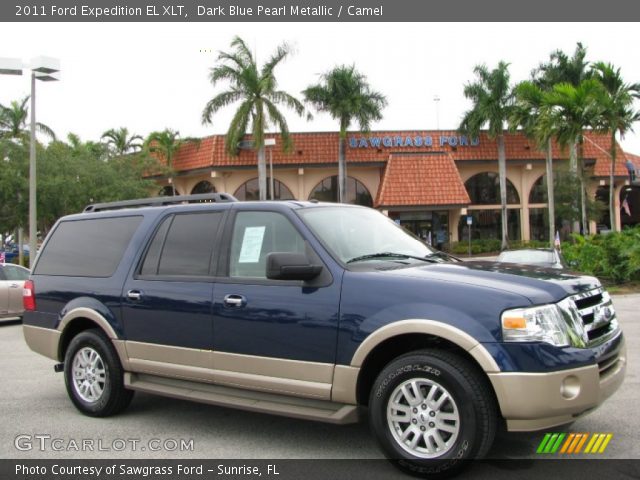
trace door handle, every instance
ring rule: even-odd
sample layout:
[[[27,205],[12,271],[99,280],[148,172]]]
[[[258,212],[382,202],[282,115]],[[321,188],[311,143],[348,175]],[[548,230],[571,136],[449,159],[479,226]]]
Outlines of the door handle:
[[[142,292],[138,290],[131,290],[127,292],[127,296],[129,299],[139,301],[142,297]]]
[[[239,295],[229,294],[224,297],[224,306],[231,308],[241,308],[245,306],[247,302],[245,296]]]
[[[19,288],[19,284],[13,283],[15,284],[11,284],[10,283],[9,288]]]

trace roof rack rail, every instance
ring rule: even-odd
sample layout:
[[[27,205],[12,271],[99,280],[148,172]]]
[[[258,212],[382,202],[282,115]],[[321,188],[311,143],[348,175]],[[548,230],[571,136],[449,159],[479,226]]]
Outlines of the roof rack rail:
[[[205,203],[214,202],[219,203],[234,202],[239,201],[233,196],[226,193],[208,193],[204,194],[199,194],[172,196],[154,197],[121,201],[103,203],[99,203],[87,205],[83,211],[85,213],[138,207],[153,206],[164,206],[177,204],[198,203]]]

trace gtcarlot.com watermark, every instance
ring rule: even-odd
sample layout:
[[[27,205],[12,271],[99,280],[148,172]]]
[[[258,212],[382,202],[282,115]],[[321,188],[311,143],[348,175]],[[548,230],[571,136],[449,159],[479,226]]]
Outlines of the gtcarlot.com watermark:
[[[87,452],[127,452],[146,451],[157,452],[161,451],[172,452],[192,452],[195,448],[194,439],[172,438],[153,438],[145,441],[139,438],[117,438],[113,439],[93,438],[61,438],[46,434],[20,434],[14,438],[14,447],[20,451],[36,451],[45,452],[50,451],[57,452],[64,451]]]

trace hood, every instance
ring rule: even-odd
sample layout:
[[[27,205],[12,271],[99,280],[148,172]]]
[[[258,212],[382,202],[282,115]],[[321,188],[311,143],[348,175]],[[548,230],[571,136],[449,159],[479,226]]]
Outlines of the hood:
[[[384,273],[396,276],[419,278],[434,281],[444,281],[460,284],[475,285],[480,287],[499,290],[525,296],[534,304],[539,304],[556,302],[570,295],[594,289],[600,286],[600,282],[594,277],[552,268],[530,266],[481,261],[469,261],[471,262],[430,264],[408,268],[386,270]]]

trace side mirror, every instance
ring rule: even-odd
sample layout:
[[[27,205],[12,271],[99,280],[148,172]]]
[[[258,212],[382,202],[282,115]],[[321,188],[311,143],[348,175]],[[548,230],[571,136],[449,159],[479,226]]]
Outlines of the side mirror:
[[[311,265],[305,254],[301,253],[286,253],[274,252],[268,254],[266,258],[266,275],[268,279],[281,280],[310,280],[318,276],[321,272],[323,267],[319,265]]]

